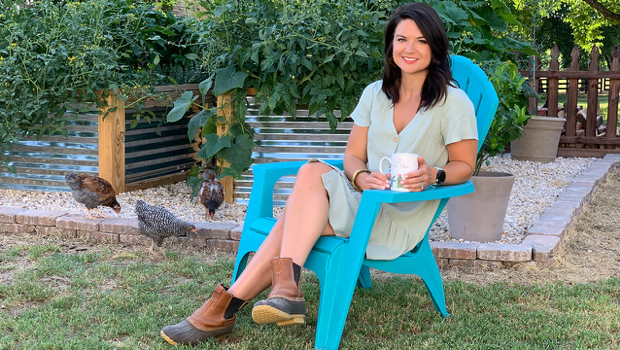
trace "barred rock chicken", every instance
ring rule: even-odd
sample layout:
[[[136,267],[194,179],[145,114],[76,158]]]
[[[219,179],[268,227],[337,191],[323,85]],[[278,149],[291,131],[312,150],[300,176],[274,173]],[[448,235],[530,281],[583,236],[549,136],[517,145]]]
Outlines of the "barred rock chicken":
[[[205,216],[208,220],[208,214],[213,219],[215,211],[220,207],[224,199],[224,186],[218,181],[217,176],[214,171],[210,169],[206,169],[202,176],[204,180],[201,185],[198,194],[200,201],[205,207]]]
[[[76,201],[85,205],[88,216],[87,219],[96,220],[90,213],[91,209],[96,211],[102,218],[109,218],[98,210],[97,206],[107,206],[112,208],[116,213],[120,213],[121,207],[116,198],[116,194],[110,183],[104,179],[86,174],[79,174],[71,172],[65,176],[65,183],[71,188],[73,197]]]
[[[191,232],[196,232],[196,227],[192,224],[179,219],[169,211],[164,208],[149,205],[142,200],[139,200],[134,208],[138,218],[140,233],[152,239],[152,244],[149,250],[150,254],[154,254],[153,249],[155,243],[165,257],[165,252],[161,246],[166,237],[177,236],[186,236]]]

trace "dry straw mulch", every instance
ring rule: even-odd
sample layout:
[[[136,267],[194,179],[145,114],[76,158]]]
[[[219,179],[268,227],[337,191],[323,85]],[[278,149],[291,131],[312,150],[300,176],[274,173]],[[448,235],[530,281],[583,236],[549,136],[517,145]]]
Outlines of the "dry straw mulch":
[[[493,271],[485,271],[468,268],[453,268],[442,272],[444,280],[452,280],[457,279],[477,283],[489,283],[502,281],[527,284],[564,281],[568,283],[586,283],[614,277],[620,277],[620,212],[616,209],[620,203],[620,170],[616,170],[609,174],[608,178],[597,190],[590,204],[585,207],[576,219],[574,228],[568,230],[552,266],[544,269],[538,269],[533,267],[504,269]]]

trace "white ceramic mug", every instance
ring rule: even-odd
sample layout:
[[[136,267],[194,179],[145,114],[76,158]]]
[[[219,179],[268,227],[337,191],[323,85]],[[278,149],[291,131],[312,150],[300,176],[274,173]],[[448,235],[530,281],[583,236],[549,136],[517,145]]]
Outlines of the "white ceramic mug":
[[[402,153],[395,153],[388,157],[383,157],[380,161],[379,168],[380,172],[384,174],[390,173],[390,189],[394,191],[408,192],[409,190],[404,187],[401,182],[404,174],[414,171],[418,169],[418,154]],[[383,171],[384,160],[389,162],[389,171]]]

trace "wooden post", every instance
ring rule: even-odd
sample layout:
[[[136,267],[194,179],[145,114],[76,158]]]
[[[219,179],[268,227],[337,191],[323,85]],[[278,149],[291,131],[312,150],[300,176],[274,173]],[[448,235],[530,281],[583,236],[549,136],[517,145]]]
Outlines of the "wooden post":
[[[547,117],[558,117],[558,78],[548,78],[547,97]],[[559,64],[558,60],[559,56],[559,50],[557,46],[558,45],[554,45],[551,51],[552,59],[550,63],[550,70],[559,71]]]
[[[231,101],[233,95],[228,93],[222,94],[217,97],[217,118],[223,117],[226,119],[227,123],[222,123],[218,121],[217,126],[217,133],[220,137],[228,131],[228,124],[232,122],[235,111]],[[232,177],[228,176],[220,180],[225,190],[224,200],[230,203],[234,203],[234,181]],[[221,168],[229,165],[227,161],[222,161],[217,165]]]
[[[579,83],[579,78],[568,78],[567,102],[565,110],[566,120],[566,136],[576,136],[576,119],[578,95]],[[569,71],[574,72],[579,71],[579,49],[577,45],[575,45],[572,50],[571,55],[571,61]]]
[[[608,138],[613,138],[617,136],[618,107],[620,90],[620,79],[610,79],[609,87],[608,110],[606,136]],[[609,71],[620,72],[620,46],[616,45],[613,50],[612,55],[612,63]]]
[[[587,102],[588,104],[586,121],[585,132],[586,136],[596,136],[597,128],[596,129],[598,106],[598,78],[590,78],[588,81],[588,89]],[[594,45],[591,52],[591,61],[589,67],[589,72],[592,73],[597,72],[599,69],[598,59],[599,55],[598,49],[596,45]],[[595,145],[586,145],[586,148],[595,148]]]
[[[98,135],[99,143],[98,147],[99,163],[99,177],[109,181],[117,194],[125,191],[125,114],[124,103],[122,99],[118,98],[115,92],[110,91],[107,100],[108,106],[104,109],[100,110],[98,125]],[[114,107],[118,108],[106,116],[106,112]],[[101,98],[101,91],[99,95]]]
[[[539,89],[538,88],[538,78],[534,78],[536,77],[536,72],[537,68],[535,64],[538,60],[534,60],[534,62],[530,61],[529,65],[530,69],[530,83],[529,81],[530,86],[534,91],[538,93]],[[530,97],[532,98],[529,98],[529,114],[533,116],[538,115],[538,102],[534,97]]]

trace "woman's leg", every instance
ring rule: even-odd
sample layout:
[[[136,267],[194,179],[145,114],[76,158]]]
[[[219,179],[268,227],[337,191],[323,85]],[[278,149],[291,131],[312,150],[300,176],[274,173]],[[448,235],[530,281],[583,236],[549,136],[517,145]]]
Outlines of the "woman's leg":
[[[252,316],[255,322],[262,324],[277,322],[279,326],[298,324],[303,324],[306,312],[305,301],[300,285],[302,267],[315,243],[321,235],[333,234],[333,230],[328,221],[329,203],[327,192],[324,187],[321,175],[332,170],[330,166],[318,162],[305,164],[299,171],[292,191],[287,202],[281,223],[281,248],[279,254],[270,261],[272,276],[272,288],[266,300],[257,301],[252,311]]]
[[[321,175],[331,171],[331,167],[323,163],[316,162],[306,164],[300,169],[294,184],[293,190],[286,203],[284,211],[270,233],[238,279],[228,291],[239,299],[251,300],[271,285],[272,269],[271,260],[276,257],[290,257],[298,266],[303,266],[311,249],[321,235],[333,235],[333,230],[328,221],[328,197],[322,181]]]
[[[303,266],[313,246],[321,235],[333,235],[334,231],[328,221],[329,207],[329,197],[322,180],[322,175],[332,170],[330,166],[320,162],[312,162],[304,165],[298,173],[293,190],[287,201],[281,248],[279,256],[292,258],[294,263]]]
[[[177,325],[165,327],[160,334],[172,345],[185,344],[193,344],[214,337],[230,333],[235,322],[235,312],[245,305],[244,301],[250,300],[272,285],[273,269],[272,259],[280,257],[290,257],[300,270],[315,242],[323,234],[333,234],[333,230],[327,221],[328,215],[328,197],[322,183],[321,175],[332,170],[329,166],[318,162],[305,164],[300,170],[282,215],[248,265],[231,288],[227,290],[221,285],[216,288],[214,295],[189,317]],[[295,283],[299,289],[299,277]],[[300,290],[302,302],[304,297]]]

